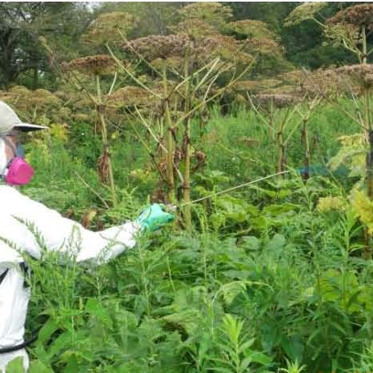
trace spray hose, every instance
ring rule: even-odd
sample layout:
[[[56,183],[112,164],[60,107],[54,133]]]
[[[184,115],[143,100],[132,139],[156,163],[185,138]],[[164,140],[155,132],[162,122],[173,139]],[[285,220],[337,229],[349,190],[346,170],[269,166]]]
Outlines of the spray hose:
[[[177,205],[175,204],[169,204],[165,205],[166,210],[172,212],[176,211],[177,208],[181,208],[188,205],[197,203],[214,197],[220,195],[239,189],[252,185],[271,178],[273,177],[290,173],[290,171],[283,171],[277,173],[265,176],[258,179],[235,186],[203,197],[196,199],[192,201],[182,203]]]

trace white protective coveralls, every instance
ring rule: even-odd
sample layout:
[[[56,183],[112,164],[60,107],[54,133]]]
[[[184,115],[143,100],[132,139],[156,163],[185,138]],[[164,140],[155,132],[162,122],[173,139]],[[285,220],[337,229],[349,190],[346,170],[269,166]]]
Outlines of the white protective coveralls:
[[[0,276],[6,272],[5,276],[0,285],[0,348],[18,345],[24,342],[24,327],[30,293],[30,289],[24,287],[24,280],[20,265],[24,260],[21,253],[26,253],[37,259],[42,259],[41,250],[34,233],[36,232],[42,238],[47,249],[71,255],[79,262],[90,261],[100,264],[122,253],[127,248],[132,248],[135,244],[135,239],[141,228],[139,224],[131,222],[99,232],[93,232],[86,229],[74,221],[63,217],[57,212],[23,195],[16,189],[6,185],[0,185]],[[9,353],[0,354],[0,372],[3,373],[7,364],[15,358],[20,356],[24,358],[24,368],[28,368],[28,359],[25,349]]]

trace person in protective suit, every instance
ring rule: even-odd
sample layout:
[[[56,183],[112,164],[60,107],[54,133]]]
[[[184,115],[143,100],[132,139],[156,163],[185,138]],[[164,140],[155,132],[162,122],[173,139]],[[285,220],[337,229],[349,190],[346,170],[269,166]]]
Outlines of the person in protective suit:
[[[96,264],[104,263],[120,254],[128,248],[134,248],[139,233],[145,230],[155,230],[173,220],[173,215],[163,211],[162,205],[154,204],[146,208],[136,220],[98,232],[89,231],[75,221],[65,218],[55,211],[38,202],[33,200],[22,194],[13,186],[26,185],[31,179],[34,172],[32,168],[24,159],[22,149],[17,137],[20,131],[28,131],[41,130],[48,127],[33,124],[23,123],[13,110],[6,104],[0,101],[0,373],[4,373],[7,365],[14,359],[18,357],[23,358],[24,369],[28,369],[29,361],[25,348],[27,344],[24,340],[26,314],[30,295],[30,288],[24,285],[24,277],[27,266],[24,258],[25,254],[37,259],[42,259],[42,252],[35,234],[35,229],[41,237],[46,248],[51,251],[57,251],[71,257],[78,262],[85,262],[90,261]]]

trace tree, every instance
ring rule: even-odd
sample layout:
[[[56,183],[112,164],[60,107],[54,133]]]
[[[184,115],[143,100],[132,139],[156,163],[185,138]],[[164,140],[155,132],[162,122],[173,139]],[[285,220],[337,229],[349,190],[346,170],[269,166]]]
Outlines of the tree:
[[[86,5],[77,3],[46,3],[42,2],[28,3],[10,3],[1,2],[0,7],[0,47],[0,85],[6,87],[15,82],[21,73],[32,72],[32,80],[31,85],[35,89],[38,85],[38,80],[41,74],[49,70],[47,58],[45,53],[39,42],[39,37],[44,35],[60,53],[66,56],[75,52],[72,46],[76,47],[76,42],[89,23],[92,16]]]

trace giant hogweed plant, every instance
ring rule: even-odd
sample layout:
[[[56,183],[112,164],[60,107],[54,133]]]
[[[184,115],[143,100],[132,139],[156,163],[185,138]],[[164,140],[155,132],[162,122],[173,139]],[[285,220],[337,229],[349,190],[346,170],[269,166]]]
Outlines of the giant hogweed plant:
[[[137,117],[149,133],[160,154],[158,165],[153,152],[149,151],[160,177],[161,182],[166,186],[166,200],[171,202],[182,201],[184,220],[189,230],[191,226],[191,177],[205,162],[205,156],[202,150],[194,149],[193,135],[196,131],[191,127],[199,125],[202,130],[206,119],[206,110],[209,104],[217,100],[248,72],[255,62],[252,53],[256,56],[262,53],[276,53],[281,49],[275,41],[268,49],[269,38],[273,36],[264,23],[248,20],[227,24],[224,28],[219,20],[229,19],[229,8],[212,2],[207,8],[204,4],[191,4],[180,10],[181,22],[170,29],[176,33],[166,36],[151,36],[130,41],[124,37],[124,49],[148,69],[147,84],[127,71],[127,75],[132,78],[137,86],[146,90],[151,97],[157,108],[156,126],[152,125],[149,116],[135,107]],[[222,31],[240,36],[240,40],[221,34]],[[112,54],[125,73],[127,68]],[[149,72],[157,78],[149,79]],[[141,140],[148,150],[150,145]],[[194,10],[190,12],[185,9]]]
[[[164,36],[151,36],[130,41],[125,40],[124,49],[140,62],[144,64],[156,77],[145,85],[138,77],[130,73],[124,64],[112,53],[113,57],[123,72],[133,79],[134,84],[146,91],[157,113],[154,125],[148,111],[144,110],[144,105],[135,106],[132,118],[136,118],[146,129],[150,136],[151,142],[139,138],[149,152],[155,165],[161,181],[166,187],[166,194],[163,198],[168,202],[174,203],[181,200],[184,205],[183,213],[186,226],[191,229],[191,175],[205,163],[205,156],[202,151],[194,149],[191,126],[193,122],[202,125],[208,104],[219,98],[224,92],[250,69],[253,58],[242,50],[239,44],[232,38],[216,34],[210,36],[196,37],[191,29],[191,34],[180,34]],[[223,88],[219,88],[215,83],[220,77],[230,73],[229,81]],[[155,143],[157,156],[150,149],[155,147],[151,143]],[[226,58],[229,56],[235,56],[233,60]]]
[[[300,127],[302,133],[301,138],[304,145],[304,165],[307,171],[311,163],[310,144],[308,129],[308,124],[312,114],[316,107],[320,102],[319,96],[308,100],[303,97],[292,94],[263,93],[252,96],[248,94],[248,98],[252,108],[257,114],[263,125],[267,126],[268,134],[277,150],[276,168],[276,172],[285,172],[287,167],[286,152],[289,142],[294,136]],[[308,171],[305,172],[307,179],[309,176]]]
[[[111,158],[109,142],[108,113],[107,97],[116,89],[118,75],[117,70],[117,65],[109,55],[101,54],[78,58],[67,63],[59,63],[56,52],[51,50],[46,39],[42,37],[40,41],[49,53],[51,64],[57,74],[60,76],[88,99],[88,104],[93,107],[97,117],[97,129],[101,136],[102,144],[102,153],[98,161],[98,174],[101,181],[105,184],[109,185],[111,193],[112,205],[117,207],[117,196]],[[109,38],[115,46],[118,41],[118,35],[112,31],[118,29],[123,33],[127,33],[135,27],[137,19],[128,13],[122,12],[111,12],[113,13],[102,14],[90,24],[86,34],[82,36],[85,42],[96,48],[105,44]],[[109,85],[105,82],[111,76],[111,82]]]

